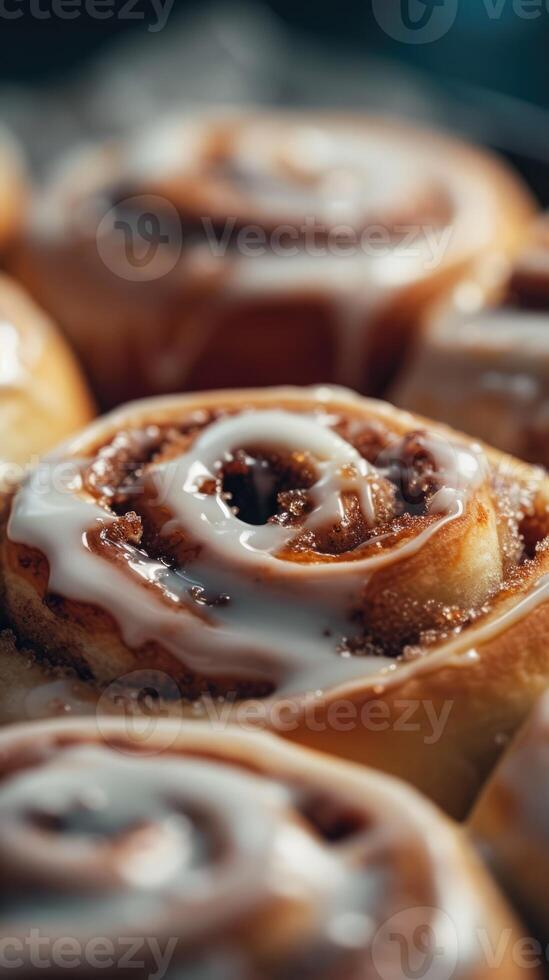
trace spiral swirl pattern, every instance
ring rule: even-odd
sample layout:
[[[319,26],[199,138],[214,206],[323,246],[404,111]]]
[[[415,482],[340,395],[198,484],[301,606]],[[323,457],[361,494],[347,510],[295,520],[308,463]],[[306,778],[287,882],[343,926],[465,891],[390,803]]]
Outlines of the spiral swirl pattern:
[[[301,384],[329,381],[380,394],[407,348],[427,301],[447,293],[467,273],[476,279],[512,248],[531,206],[526,193],[494,160],[433,134],[367,118],[273,113],[264,117],[238,113],[169,120],[119,145],[105,145],[72,162],[41,196],[15,261],[17,273],[69,334],[81,355],[103,406],[110,407],[132,398],[166,392],[291,382]]]
[[[78,972],[96,974],[85,960],[94,936],[102,936],[116,963],[129,936],[141,941],[142,975],[152,972],[151,951],[169,949],[173,975],[213,978],[309,978],[352,980],[371,975],[392,976],[421,928],[425,955],[436,958],[437,977],[481,978],[476,932],[490,913],[498,926],[508,916],[448,824],[414,793],[384,778],[335,765],[263,737],[217,736],[197,725],[176,731],[170,751],[145,759],[119,723],[112,721],[100,738],[93,724],[60,723],[23,728],[0,736],[0,854],[3,872],[0,924],[1,952],[17,950],[29,976],[54,976],[55,939],[60,935],[73,937],[73,957],[81,955]],[[40,926],[42,972],[33,963],[31,939]],[[390,941],[391,923],[399,929],[400,943]]]
[[[481,447],[440,430],[421,428],[421,421],[330,388],[305,393],[289,389],[254,395],[144,405],[116,415],[92,429],[28,480],[14,499],[8,527],[8,548],[31,547],[47,558],[47,591],[66,601],[92,605],[111,614],[127,651],[156,650],[148,665],[159,667],[158,650],[166,652],[178,678],[189,672],[197,679],[194,689],[240,690],[243,684],[259,693],[310,691],[380,674],[390,678],[494,612],[515,577],[542,583],[544,567],[543,477],[535,471],[524,476],[492,464]],[[543,601],[545,585],[534,587],[532,601]],[[89,664],[95,674],[102,666],[90,655]]]

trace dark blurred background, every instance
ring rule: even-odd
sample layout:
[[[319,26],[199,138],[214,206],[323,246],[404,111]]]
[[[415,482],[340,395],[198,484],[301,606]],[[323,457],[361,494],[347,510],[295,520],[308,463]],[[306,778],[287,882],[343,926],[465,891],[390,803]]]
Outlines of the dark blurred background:
[[[460,0],[454,28],[445,37],[433,43],[408,45],[392,41],[379,27],[373,14],[371,0],[266,0],[264,4],[287,29],[306,38],[347,46],[366,59],[372,54],[388,56],[410,63],[431,73],[438,80],[458,78],[549,106],[549,3],[531,0],[519,5],[512,0]],[[124,0],[117,0],[116,7],[104,6],[100,19],[86,15],[86,4],[82,4],[82,15],[65,20],[45,17],[46,12],[56,10],[50,0],[42,0],[34,5],[17,0],[6,0],[2,7],[11,15],[2,28],[0,39],[0,78],[5,79],[44,79],[74,70],[118,35],[142,32],[146,24],[154,20],[153,8],[144,0],[129,5],[124,19],[123,14]],[[191,9],[205,8],[204,0],[174,0],[166,29]],[[40,11],[41,19],[31,14],[32,9]]]
[[[432,121],[500,149],[519,166],[545,204],[549,202],[549,0],[296,0],[251,0],[247,2],[189,0],[0,0],[0,112],[22,136],[43,126],[40,142],[59,141],[57,127],[95,134],[116,130],[182,102],[249,102],[338,105],[379,110]],[[437,27],[445,16],[451,25],[440,32]],[[68,113],[63,121],[63,100]]]

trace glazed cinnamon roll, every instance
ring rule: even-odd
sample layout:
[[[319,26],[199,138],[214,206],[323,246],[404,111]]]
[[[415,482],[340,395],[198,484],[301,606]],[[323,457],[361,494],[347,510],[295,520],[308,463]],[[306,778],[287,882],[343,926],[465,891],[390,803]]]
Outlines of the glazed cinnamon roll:
[[[222,698],[224,718],[253,718],[293,739],[405,776],[454,813],[463,813],[499,752],[498,736],[514,731],[549,678],[549,484],[543,472],[480,446],[447,429],[342,389],[282,389],[175,397],[132,404],[97,422],[40,465],[15,493],[6,514],[0,547],[0,578],[7,632],[3,642],[3,671],[19,670],[18,647],[26,663],[67,666],[100,691],[135,670],[158,670],[176,685],[178,708],[191,701],[193,716],[211,710],[211,698]]]
[[[4,883],[0,900],[0,950],[13,977],[57,976],[70,957],[71,974],[94,976],[109,966],[119,976],[229,980],[386,980],[411,975],[433,980],[538,979],[538,971],[522,967],[515,954],[521,940],[519,928],[457,828],[404,784],[365,770],[336,763],[265,736],[213,732],[201,726],[164,723],[143,745],[129,738],[124,723],[112,721],[98,729],[94,723],[53,723],[14,727],[0,736],[0,849]],[[500,948],[502,935],[506,943],[495,967],[488,962],[490,948]],[[70,950],[62,939],[71,936]]]
[[[539,701],[528,720],[504,756],[482,794],[473,812],[470,823],[471,830],[485,857],[509,891],[545,936],[549,935],[549,897],[547,886],[549,875],[548,833],[549,821],[549,696],[547,692]]]
[[[0,278],[0,494],[21,477],[22,467],[85,424],[92,418],[92,402],[83,378],[66,344],[50,321],[17,284],[3,274]]]
[[[519,258],[490,305],[481,291],[461,290],[452,305],[436,311],[427,321],[416,347],[395,386],[393,396],[397,404],[456,426],[521,458],[549,467],[549,217],[537,224],[531,241]]]
[[[448,295],[457,279],[482,274],[518,243],[533,206],[517,179],[492,158],[453,141],[403,126],[361,118],[286,114],[263,117],[240,115],[171,121],[123,145],[108,146],[80,157],[43,191],[15,262],[16,272],[64,328],[84,361],[102,404],[108,407],[130,398],[182,390],[289,383],[337,382],[371,393],[379,393],[403,355],[419,315],[434,296]]]

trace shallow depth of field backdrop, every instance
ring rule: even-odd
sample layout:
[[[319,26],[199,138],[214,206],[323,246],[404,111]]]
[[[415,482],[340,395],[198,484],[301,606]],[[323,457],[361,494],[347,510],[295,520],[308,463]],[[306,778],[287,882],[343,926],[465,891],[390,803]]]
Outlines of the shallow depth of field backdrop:
[[[545,205],[549,198],[549,0],[340,0],[247,0],[5,0],[0,0],[0,115],[19,133],[38,171],[78,140],[122,131],[163,110],[204,103],[249,103],[342,106],[380,110],[435,122],[503,151],[524,173]]]

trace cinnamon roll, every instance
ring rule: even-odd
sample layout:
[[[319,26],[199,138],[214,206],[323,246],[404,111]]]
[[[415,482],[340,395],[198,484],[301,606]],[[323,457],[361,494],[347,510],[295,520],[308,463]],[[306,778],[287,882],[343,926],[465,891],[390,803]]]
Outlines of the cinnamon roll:
[[[6,276],[0,274],[0,494],[20,478],[23,467],[92,419],[92,402],[80,371],[65,343],[51,322],[17,284]]]
[[[473,812],[470,823],[471,830],[486,859],[531,920],[545,935],[549,937],[549,896],[547,888],[549,877],[549,850],[548,846],[549,810],[549,692],[536,705],[531,715],[506,753],[483,792]]]
[[[408,975],[432,980],[539,979],[538,971],[519,964],[520,929],[462,835],[445,818],[404,784],[285,745],[280,740],[167,722],[149,736],[146,749],[128,736],[124,722],[111,721],[99,730],[94,723],[59,722],[15,727],[0,736],[0,852],[4,877],[0,906],[0,951],[11,976],[28,978],[58,976],[70,961],[71,975],[95,976],[107,967],[122,976],[225,980],[393,980]],[[489,962],[490,949],[498,949],[497,966]]]
[[[404,776],[454,813],[463,813],[498,755],[500,734],[514,732],[549,677],[549,483],[544,473],[422,419],[335,388],[288,388],[175,397],[134,403],[100,420],[44,461],[12,496],[0,540],[0,579],[7,632],[3,641],[3,671],[18,670],[18,654],[41,665],[66,665],[100,691],[134,670],[158,670],[176,684],[178,709],[201,715],[223,698],[223,716],[239,722],[243,713],[295,740]]]
[[[469,289],[457,293],[456,302],[437,311],[429,317],[415,349],[396,384],[392,394],[397,404],[456,426],[521,458],[549,467],[549,217],[537,224],[532,239],[499,289],[499,295],[488,304],[482,292]]]
[[[340,383],[378,394],[402,357],[420,314],[433,297],[447,295],[462,276],[477,276],[515,247],[532,212],[531,199],[515,177],[491,157],[445,138],[399,125],[361,118],[290,114],[261,117],[243,114],[173,120],[128,142],[81,155],[41,195],[15,260],[17,274],[63,327],[80,354],[102,404],[108,408],[129,398],[184,390],[272,384]]]

